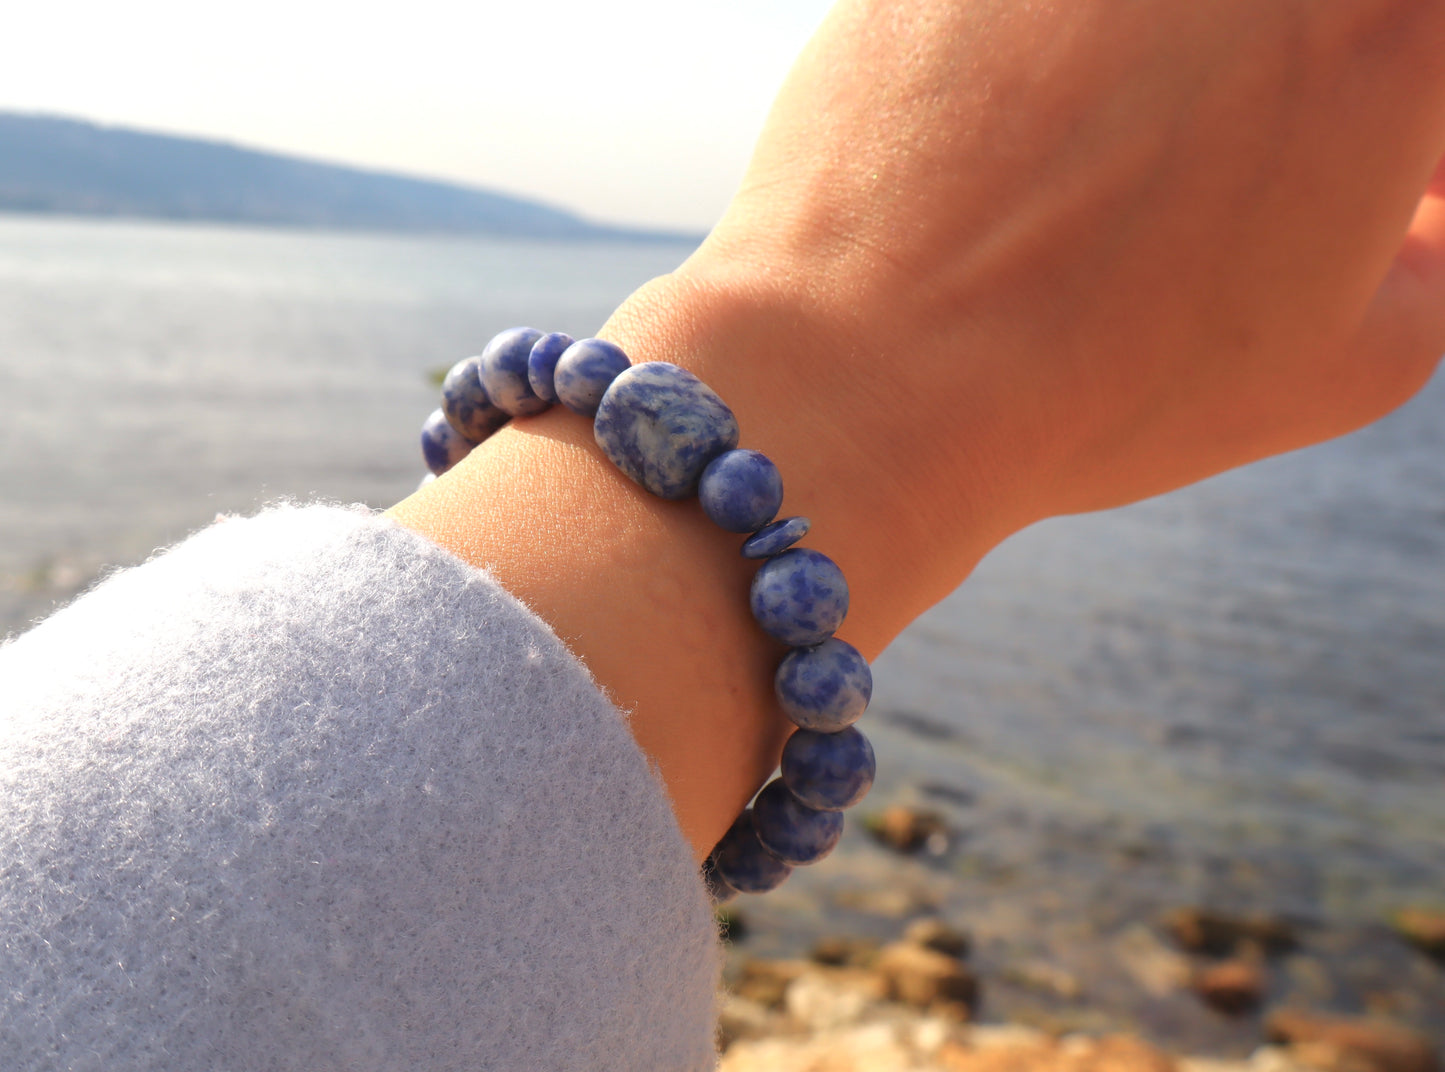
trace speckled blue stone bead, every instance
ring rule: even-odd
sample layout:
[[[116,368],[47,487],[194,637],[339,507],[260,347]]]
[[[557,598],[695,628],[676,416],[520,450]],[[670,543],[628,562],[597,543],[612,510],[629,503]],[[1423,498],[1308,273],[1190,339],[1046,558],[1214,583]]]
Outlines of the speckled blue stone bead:
[[[848,586],[839,567],[828,557],[812,549],[792,548],[766,560],[755,574],[749,595],[753,616],[766,633],[791,646],[802,647],[819,644],[834,633],[846,616],[849,601]]]
[[[795,797],[811,808],[824,811],[841,811],[860,802],[872,786],[876,772],[876,759],[870,742],[855,726],[849,726],[835,733],[823,733],[800,729],[789,738],[784,748],[781,763],[781,778]]]
[[[528,377],[528,366],[531,349],[542,333],[531,328],[520,327],[506,330],[493,337],[479,357],[479,375],[482,386],[493,403],[512,416],[524,416],[539,413],[549,408],[551,403],[535,394]]]
[[[590,338],[573,343],[562,355],[556,366],[555,379],[557,398],[575,412],[590,417],[596,415],[601,398],[618,375],[632,366],[630,360],[620,347],[605,340]]]
[[[437,409],[426,419],[421,432],[421,443],[424,459],[429,469],[435,474],[440,475],[465,458],[472,448],[471,444],[452,427],[441,409]]]
[[[864,713],[871,698],[872,674],[867,662],[853,646],[836,638],[829,638],[816,646],[795,649],[783,658],[775,675],[775,693],[785,713],[799,728],[833,734],[852,724]]]
[[[732,888],[744,893],[761,893],[776,888],[791,874],[792,867],[766,851],[756,835],[752,811],[746,809],[732,825],[714,849],[711,858],[712,865],[724,882]]]
[[[601,400],[594,422],[594,435],[601,449],[626,475],[660,497],[677,500],[695,494],[702,471],[714,457],[737,446],[739,431],[735,417],[719,396],[693,374],[670,363],[652,362],[632,366],[618,375]]]
[[[701,475],[698,492],[700,504],[708,517],[723,530],[737,533],[754,532],[772,520],[781,505],[783,494],[782,478],[775,464],[760,451],[736,449],[723,453],[709,463]]]
[[[458,362],[448,371],[442,386],[442,408],[453,428],[462,436],[474,444],[482,442],[500,428],[510,419],[507,413],[492,403],[480,381],[479,371],[480,357],[470,357]]]
[[[571,336],[564,333],[549,333],[541,336],[533,345],[528,355],[527,378],[533,392],[540,398],[550,403],[558,401],[554,380],[555,368],[560,357],[574,341]]]
[[[755,833],[765,850],[787,863],[796,866],[814,863],[828,855],[837,844],[843,831],[844,817],[840,811],[822,811],[810,807],[798,800],[781,780],[773,780],[759,794],[752,807]]]
[[[807,517],[793,516],[776,521],[761,528],[746,540],[742,545],[740,553],[745,559],[761,559],[771,557],[790,547],[808,533],[812,523]]]

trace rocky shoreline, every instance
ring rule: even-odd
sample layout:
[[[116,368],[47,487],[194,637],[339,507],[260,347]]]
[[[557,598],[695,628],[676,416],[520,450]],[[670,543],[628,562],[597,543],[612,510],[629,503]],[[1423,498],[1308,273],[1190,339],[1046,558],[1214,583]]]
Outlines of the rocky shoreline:
[[[1318,955],[1331,938],[1282,918],[1184,907],[1124,927],[1111,940],[1111,971],[1125,975],[1159,1007],[1230,1025],[1235,1044],[1228,1053],[1184,1055],[1169,1031],[1091,1004],[1101,981],[1043,959],[1004,960],[979,954],[969,933],[915,902],[915,910],[897,915],[892,936],[829,935],[816,940],[804,956],[764,956],[750,951],[776,942],[749,941],[748,906],[727,906],[719,913],[724,932],[732,941],[720,1019],[721,1072],[1281,1072],[1441,1072],[1441,996],[1445,994],[1445,909],[1420,906],[1396,912],[1389,937],[1410,970],[1364,1003],[1340,995]],[[898,811],[871,823],[873,836],[896,853],[912,853],[939,831]],[[1025,991],[1047,998],[1031,1009],[998,997]]]

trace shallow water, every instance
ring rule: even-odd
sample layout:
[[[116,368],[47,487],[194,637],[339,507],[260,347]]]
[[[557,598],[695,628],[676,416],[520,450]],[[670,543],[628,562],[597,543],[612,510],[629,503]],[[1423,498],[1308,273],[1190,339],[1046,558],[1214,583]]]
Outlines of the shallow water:
[[[994,1015],[1037,1008],[1137,1022],[1168,1041],[1223,1049],[1245,1047],[1256,1027],[1224,1023],[1185,1000],[1147,995],[1118,964],[1119,937],[1168,906],[1198,902],[1287,913],[1308,928],[1307,955],[1325,966],[1327,996],[1310,966],[1276,966],[1277,996],[1356,1010],[1377,1006],[1445,1035],[1445,987],[1438,968],[1394,942],[1379,921],[1401,903],[1445,901],[1445,380],[1386,422],[1334,443],[1255,466],[1125,510],[1040,524],[996,551],[962,589],[910,628],[879,661],[871,727],[883,770],[870,805],[909,800],[943,810],[959,832],[946,854],[923,862],[884,855],[854,827],[834,860],[747,905],[758,950],[798,948],[826,930],[896,931],[892,915],[932,905],[976,929]],[[290,495],[390,505],[417,482],[416,427],[436,400],[425,374],[473,351],[498,328],[521,322],[589,335],[632,288],[683,259],[686,247],[506,243],[0,217],[0,632],[16,630],[112,564],[131,563],[223,512]],[[1089,982],[1084,1003],[1052,1000],[1002,979],[1011,963],[1061,963]],[[887,905],[866,890],[905,891]]]

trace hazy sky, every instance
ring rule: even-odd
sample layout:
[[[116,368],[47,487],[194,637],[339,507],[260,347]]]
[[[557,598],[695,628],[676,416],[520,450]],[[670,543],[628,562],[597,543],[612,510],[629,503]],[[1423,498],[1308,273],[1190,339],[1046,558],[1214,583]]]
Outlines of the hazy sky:
[[[824,0],[620,0],[586,3],[545,0],[450,2],[418,0],[372,4],[326,0],[247,0],[210,4],[189,0],[20,0],[8,8],[0,44],[0,109],[66,114],[163,131],[209,136],[322,158],[459,180],[547,199],[601,219],[705,229],[716,219],[738,179],[771,98],[795,55],[830,5]]]

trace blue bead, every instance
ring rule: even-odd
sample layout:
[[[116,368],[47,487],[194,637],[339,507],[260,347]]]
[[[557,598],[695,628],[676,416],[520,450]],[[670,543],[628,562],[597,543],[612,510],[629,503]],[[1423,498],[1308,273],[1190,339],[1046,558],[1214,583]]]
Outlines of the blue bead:
[[[480,357],[470,357],[458,362],[448,371],[442,386],[442,408],[453,428],[462,436],[474,444],[482,442],[500,428],[510,419],[508,414],[492,403],[480,381],[479,372]]]
[[[871,787],[876,773],[876,760],[870,742],[856,727],[850,726],[836,733],[822,733],[800,729],[789,738],[784,748],[781,763],[781,778],[795,797],[811,808],[826,811],[840,811],[860,802]]]
[[[703,471],[699,484],[699,501],[706,515],[717,525],[727,531],[736,533],[753,532],[763,527],[776,515],[783,498],[782,478],[775,464],[763,454],[754,450],[732,450],[717,456]]]
[[[835,733],[856,721],[864,712],[871,698],[872,676],[867,662],[853,646],[836,638],[830,638],[815,646],[795,649],[782,659],[775,676],[775,693],[787,716],[800,728],[825,733]]]
[[[745,893],[763,893],[775,888],[791,874],[792,867],[766,851],[756,836],[751,811],[744,811],[719,842],[711,856],[713,866],[723,881],[732,888]]]
[[[550,403],[534,393],[528,378],[528,363],[532,347],[541,336],[541,332],[531,328],[522,327],[509,329],[498,334],[487,344],[479,358],[479,377],[482,386],[494,404],[512,416],[524,416],[539,413],[549,408]]]
[[[424,459],[429,469],[435,474],[440,475],[465,458],[472,448],[470,443],[457,433],[448,421],[441,409],[436,409],[425,421],[421,434],[421,443]]]
[[[800,516],[793,516],[773,522],[757,531],[742,544],[741,551],[742,556],[749,559],[763,559],[777,554],[791,546],[807,534],[811,526],[810,519]]]
[[[536,395],[550,403],[558,401],[554,380],[555,368],[562,354],[574,341],[571,336],[563,333],[551,333],[542,336],[534,343],[528,357],[527,376],[529,384]]]
[[[603,397],[596,414],[593,433],[603,452],[628,476],[658,496],[668,499],[680,499],[695,494],[702,471],[714,457],[737,446],[739,432],[736,418],[718,396],[692,373],[669,363],[653,362],[632,366],[617,376]]]
[[[555,375],[556,394],[562,403],[577,413],[590,417],[596,415],[601,398],[619,374],[632,366],[630,360],[621,348],[608,341],[593,338],[581,340],[571,345],[557,363]]]
[[[753,805],[753,822],[756,835],[765,850],[787,863],[796,866],[814,863],[828,855],[837,844],[843,831],[844,819],[842,811],[821,811],[805,805],[793,795],[782,780],[774,780],[760,792]]]
[[[766,560],[754,575],[749,598],[753,615],[765,632],[791,646],[802,647],[817,645],[833,634],[845,618],[849,603],[848,586],[839,567],[828,557],[812,549],[792,548]]]

